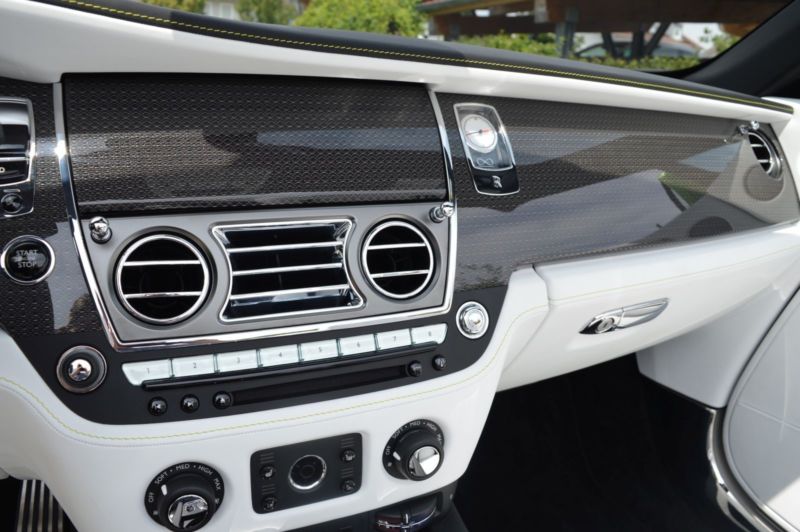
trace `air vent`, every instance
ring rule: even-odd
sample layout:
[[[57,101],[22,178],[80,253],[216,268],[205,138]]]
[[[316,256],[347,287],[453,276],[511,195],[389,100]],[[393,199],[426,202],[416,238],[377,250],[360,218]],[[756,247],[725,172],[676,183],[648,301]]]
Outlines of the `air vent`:
[[[31,160],[34,154],[33,121],[29,104],[22,100],[0,98],[0,185],[8,185],[27,181],[30,177]]]
[[[231,280],[228,299],[221,316],[224,321],[233,321],[280,317],[292,315],[323,312],[362,307],[363,301],[350,282],[346,261],[346,241],[353,224],[349,219],[300,222],[283,222],[249,225],[217,226],[213,233],[223,246],[228,257]]]
[[[155,234],[141,238],[128,247],[117,263],[115,281],[117,294],[125,309],[135,317],[148,323],[162,325],[174,324],[189,318],[202,306],[209,292],[210,282],[209,269],[205,258],[197,248],[184,238],[168,234]]]
[[[769,139],[761,133],[756,131],[749,131],[747,134],[751,148],[758,162],[763,169],[770,177],[779,178],[781,173],[781,163],[780,158],[775,147]]]
[[[375,289],[382,294],[393,299],[406,299],[419,295],[428,285],[434,273],[434,257],[430,243],[421,231],[409,223],[401,221],[391,221],[379,225],[371,231],[365,242],[362,254],[362,260],[365,273]]]

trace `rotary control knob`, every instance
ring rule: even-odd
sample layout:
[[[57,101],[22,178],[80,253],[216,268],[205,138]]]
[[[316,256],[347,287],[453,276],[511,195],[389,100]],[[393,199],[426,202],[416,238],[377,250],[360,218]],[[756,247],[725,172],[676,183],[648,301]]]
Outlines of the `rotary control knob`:
[[[489,316],[487,311],[484,306],[476,302],[469,302],[462,305],[458,310],[456,319],[459,331],[466,337],[470,339],[477,339],[483,336],[488,329],[489,323]]]
[[[444,437],[439,425],[429,420],[416,420],[406,424],[395,432],[390,439],[383,452],[383,464],[388,473],[397,478],[419,481],[427,479],[437,472],[441,465],[444,457]]]
[[[172,466],[159,473],[151,482],[145,495],[145,506],[148,513],[156,522],[171,530],[191,532],[199,529],[208,523],[221,504],[224,494],[224,485],[221,475],[211,467],[199,463],[187,462]]]

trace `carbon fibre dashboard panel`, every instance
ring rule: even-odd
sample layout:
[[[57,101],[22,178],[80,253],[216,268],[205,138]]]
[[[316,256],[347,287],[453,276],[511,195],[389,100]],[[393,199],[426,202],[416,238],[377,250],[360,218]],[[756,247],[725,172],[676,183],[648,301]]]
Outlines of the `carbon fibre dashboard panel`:
[[[797,220],[800,215],[797,192],[789,169],[784,167],[782,179],[772,179],[762,170],[744,136],[736,134],[740,121],[649,111],[502,98],[489,98],[439,93],[438,98],[447,129],[454,166],[454,186],[459,208],[459,251],[456,283],[461,289],[505,285],[512,270],[523,265],[679,243]],[[497,108],[513,147],[521,192],[512,195],[491,196],[478,193],[474,187],[459,136],[453,105],[466,102],[490,105]],[[774,140],[769,126],[761,129]]]
[[[166,415],[155,419],[146,408],[155,391],[129,385],[122,374],[121,363],[280,346],[286,339],[268,338],[117,353],[108,342],[86,283],[72,236],[57,159],[51,86],[0,80],[0,95],[32,99],[35,108],[38,142],[36,204],[33,214],[0,222],[0,244],[26,233],[45,237],[56,252],[56,271],[41,285],[22,287],[0,275],[0,288],[8,295],[0,307],[0,320],[59,398],[83,417],[106,423],[177,421],[189,415],[174,406],[190,388],[205,405],[192,417],[211,417],[276,407],[402,385],[417,380],[399,371],[406,364],[421,359],[428,379],[433,355],[451,355],[446,374],[469,366],[483,352],[491,336],[470,342],[455,333],[454,311],[463,301],[480,300],[495,317],[502,305],[510,272],[532,264],[690,241],[793,221],[800,216],[797,195],[788,168],[779,181],[765,176],[744,139],[736,134],[738,121],[593,106],[444,94],[438,96],[454,162],[453,186],[458,205],[457,265],[452,308],[446,315],[405,320],[403,328],[448,323],[452,332],[444,345],[425,351],[404,350],[377,358],[301,368],[234,383],[205,382],[156,392],[173,406]],[[164,213],[239,211],[241,218],[320,204],[352,214],[347,205],[362,204],[391,213],[391,205],[445,199],[447,184],[436,117],[427,91],[423,86],[347,81],[340,82],[243,77],[119,76],[69,76],[65,82],[67,131],[76,191],[83,219],[101,211],[111,219],[151,214],[154,226],[165,223]],[[495,106],[505,124],[515,155],[521,192],[506,196],[486,196],[475,191],[458,134],[452,105],[465,101]],[[335,380],[351,374],[394,375],[391,381],[359,384],[333,391],[238,405],[227,411],[207,407],[221,387],[235,394],[293,386],[311,375]],[[61,352],[80,344],[94,346],[107,356],[110,368],[105,384],[88,396],[73,395],[59,386],[54,369]],[[326,341],[344,334],[330,331],[297,335],[300,342]],[[348,328],[347,335],[385,332],[395,325]],[[286,128],[266,128],[278,119]],[[308,126],[318,114],[317,129]],[[328,100],[339,101],[332,112]]]
[[[80,214],[254,208],[269,206],[440,200],[446,198],[447,186],[437,127],[426,88],[419,85],[359,81],[235,76],[75,76],[65,77],[65,106],[75,188]]]

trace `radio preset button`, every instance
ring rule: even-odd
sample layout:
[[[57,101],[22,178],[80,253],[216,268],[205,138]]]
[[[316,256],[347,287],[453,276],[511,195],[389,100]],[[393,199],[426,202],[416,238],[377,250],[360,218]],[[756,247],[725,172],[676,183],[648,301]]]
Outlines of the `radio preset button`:
[[[427,326],[417,327],[411,330],[413,345],[432,343],[440,344],[444,342],[446,336],[447,328],[447,324],[436,324]]]
[[[412,343],[410,329],[400,329],[376,334],[377,345],[379,350],[386,350],[410,346]]]
[[[182,377],[200,375],[214,373],[214,355],[202,355],[198,356],[172,359],[172,363],[173,373],[175,377]]]
[[[339,357],[338,356],[338,346],[336,340],[327,340],[323,341],[306,343],[300,345],[302,361],[313,361]]]
[[[261,365],[265,367],[298,363],[300,360],[297,345],[286,345],[284,346],[261,349],[259,349]]]
[[[158,360],[123,364],[122,368],[125,375],[130,383],[137,386],[147,380],[164,379],[172,377],[172,367],[169,359],[164,360]]]
[[[356,336],[339,339],[339,352],[344,356],[374,352],[376,348],[374,335],[370,334],[366,335]]]
[[[216,355],[217,369],[221,372],[230,372],[250,369],[254,369],[258,367],[258,353],[256,349],[241,351]]]

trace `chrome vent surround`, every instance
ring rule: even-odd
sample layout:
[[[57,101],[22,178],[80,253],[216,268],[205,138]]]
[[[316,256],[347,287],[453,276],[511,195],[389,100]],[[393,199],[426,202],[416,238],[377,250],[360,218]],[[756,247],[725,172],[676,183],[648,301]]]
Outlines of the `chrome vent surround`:
[[[210,287],[210,273],[206,259],[196,246],[184,238],[165,233],[148,235],[137,240],[128,247],[117,262],[115,274],[115,288],[121,304],[130,314],[142,321],[158,325],[170,325],[186,320],[197,312],[206,300]]]
[[[407,222],[395,220],[380,224],[372,230],[366,238],[362,252],[362,263],[366,277],[378,292],[392,299],[409,299],[423,292],[432,279],[435,267],[435,260],[431,245],[426,236],[415,226]]]
[[[748,140],[755,156],[763,170],[771,177],[777,179],[781,177],[781,161],[776,148],[772,142],[764,135],[757,131],[751,130],[747,132]]]
[[[346,256],[347,242],[352,226],[350,219],[329,219],[325,220],[294,221],[218,226],[213,229],[213,234],[225,250],[231,276],[227,300],[220,317],[227,322],[280,317],[361,308],[364,299],[359,295],[349,277]]]

